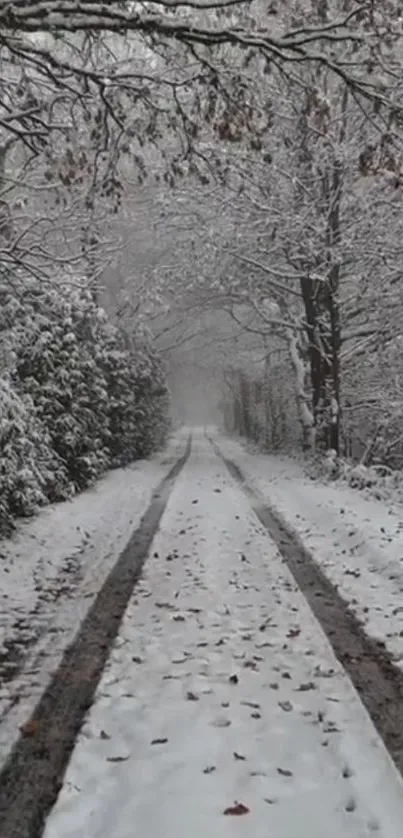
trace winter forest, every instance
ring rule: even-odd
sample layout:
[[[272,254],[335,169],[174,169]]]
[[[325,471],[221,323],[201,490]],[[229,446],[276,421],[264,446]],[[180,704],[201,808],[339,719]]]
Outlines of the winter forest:
[[[403,467],[402,253],[403,8],[399,0],[209,0],[99,3],[94,0],[16,0],[0,3],[0,532],[8,533],[16,517],[30,515],[41,505],[69,497],[93,483],[104,470],[147,456],[161,446],[173,422],[215,422],[252,440],[262,451],[299,450],[328,456],[335,471],[350,462],[356,479],[369,480],[372,473],[386,475]]]

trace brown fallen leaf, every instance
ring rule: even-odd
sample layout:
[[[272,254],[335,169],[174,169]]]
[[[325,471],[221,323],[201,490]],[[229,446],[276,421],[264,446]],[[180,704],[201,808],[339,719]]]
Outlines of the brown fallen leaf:
[[[199,700],[199,696],[198,696],[193,692],[192,691],[188,691],[186,697],[188,701],[197,701]]]
[[[307,682],[305,683],[301,683],[301,685],[294,691],[299,692],[303,692],[307,691],[314,690],[316,689],[316,685],[312,682]]]
[[[19,728],[22,734],[27,737],[32,737],[38,734],[40,730],[40,725],[39,721],[34,720],[30,720],[24,724]]]
[[[224,815],[239,816],[247,814],[250,812],[250,809],[242,803],[235,801],[233,806],[226,808],[223,813]]]
[[[233,754],[235,760],[245,761],[246,759],[247,758],[243,755],[238,753],[239,752],[234,751]]]
[[[216,766],[212,765],[204,768],[203,771],[204,774],[208,774],[212,773],[216,770]]]
[[[130,755],[126,756],[121,756],[111,757],[107,757],[107,761],[113,763],[117,763],[127,761],[130,757]]]
[[[164,737],[162,738],[157,738],[152,740],[150,744],[153,745],[161,744],[165,744],[168,742],[168,738]]]
[[[278,774],[285,777],[292,777],[293,775],[292,771],[291,771],[287,769],[283,769],[280,767],[278,767],[277,770]]]

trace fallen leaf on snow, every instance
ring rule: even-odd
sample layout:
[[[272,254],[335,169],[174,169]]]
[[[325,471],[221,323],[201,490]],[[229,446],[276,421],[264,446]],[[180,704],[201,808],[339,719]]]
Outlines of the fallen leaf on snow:
[[[277,802],[277,800],[276,799],[264,798],[264,801],[269,804],[272,805],[276,804]]]
[[[224,718],[217,718],[211,722],[211,725],[215,727],[221,728],[225,728],[230,726],[232,722],[228,719]]]
[[[252,660],[246,660],[243,665],[245,667],[243,668],[248,668],[253,670],[257,670],[257,665],[256,661]]]
[[[235,760],[245,761],[246,759],[247,758],[243,755],[238,753],[239,752],[234,751],[233,754]]]
[[[312,682],[307,682],[305,683],[301,683],[299,687],[294,691],[298,692],[304,692],[316,689],[316,685]]]
[[[168,742],[168,738],[164,737],[162,738],[157,738],[152,740],[150,744],[152,745],[165,744]]]
[[[285,777],[292,777],[293,775],[292,771],[291,771],[287,769],[283,769],[280,767],[278,767],[277,770],[278,774]]]
[[[291,628],[287,634],[287,638],[294,638],[300,635],[301,631],[301,629],[299,628]]]
[[[141,664],[143,663],[143,659],[139,656],[133,656],[132,659],[132,661],[136,663]]]
[[[100,739],[103,740],[109,740],[111,737],[103,730],[101,730],[100,735]]]
[[[208,774],[212,773],[216,770],[216,766],[211,765],[204,768],[203,771],[204,774]]]
[[[223,814],[226,815],[238,816],[248,814],[250,811],[248,807],[241,803],[235,801],[234,805],[229,807],[224,810]]]
[[[229,676],[229,681],[230,683],[235,685],[238,684],[239,680],[238,676],[236,674],[232,674],[234,675]]]
[[[126,755],[128,756],[121,756],[111,757],[107,757],[107,761],[113,763],[117,763],[127,761],[130,757],[130,755]]]
[[[292,706],[291,702],[287,701],[280,701],[278,703],[281,709],[286,712],[289,712],[293,710],[293,706]]]
[[[184,622],[185,621],[185,617],[182,615],[178,614],[173,616],[173,620],[176,621]]]
[[[240,702],[242,706],[246,706],[256,710],[260,709],[260,705],[259,703],[247,700],[244,700]]]
[[[19,728],[22,734],[27,737],[31,737],[37,735],[40,730],[40,725],[39,721],[34,720],[30,720],[24,724]]]
[[[194,692],[190,691],[188,691],[186,697],[188,701],[198,701],[199,699],[199,698]]]
[[[251,713],[251,718],[255,719],[259,719],[261,718],[261,714],[259,712],[255,711]]]

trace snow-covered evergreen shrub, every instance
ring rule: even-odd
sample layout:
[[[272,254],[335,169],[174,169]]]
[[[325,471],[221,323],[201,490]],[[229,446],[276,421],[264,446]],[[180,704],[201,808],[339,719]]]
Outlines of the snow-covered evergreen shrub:
[[[131,344],[108,320],[106,315],[85,287],[53,286],[18,277],[0,282],[0,334],[3,356],[8,358],[11,380],[0,379],[4,392],[0,406],[4,430],[4,444],[0,442],[2,461],[2,483],[0,487],[0,514],[5,520],[19,514],[29,514],[40,504],[66,496],[73,487],[80,490],[91,484],[108,466],[125,464],[136,458],[147,456],[162,443],[168,428],[168,397],[162,366],[142,334]],[[10,417],[18,417],[18,430],[9,433]]]
[[[15,344],[15,363],[13,375],[16,387],[32,397],[38,415],[49,435],[53,449],[61,459],[74,486],[80,490],[91,484],[109,465],[109,455],[107,447],[109,425],[108,416],[108,397],[105,378],[94,357],[97,342],[100,338],[98,324],[103,315],[88,292],[80,289],[74,291],[61,288],[41,291],[39,311],[33,304],[31,294],[21,301],[24,310],[19,319],[16,330],[18,338]]]
[[[161,363],[153,353],[144,336],[136,346],[126,340],[115,330],[110,335],[102,361],[107,380],[109,403],[110,436],[109,447],[114,465],[124,465],[135,459],[146,457],[159,448],[164,441],[168,430],[169,396]]]
[[[28,516],[34,514],[38,507],[50,501],[58,500],[68,497],[71,491],[66,471],[51,446],[51,442],[44,427],[38,419],[32,400],[28,397],[23,398],[16,392],[7,378],[0,379],[0,533],[10,532],[14,518],[18,516]]]

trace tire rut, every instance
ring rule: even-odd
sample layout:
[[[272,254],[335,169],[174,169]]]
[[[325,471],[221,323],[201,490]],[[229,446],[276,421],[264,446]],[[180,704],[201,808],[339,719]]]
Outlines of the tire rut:
[[[394,664],[392,658],[382,643],[368,637],[362,624],[353,613],[346,602],[321,570],[297,534],[291,531],[278,514],[271,507],[262,504],[247,482],[241,470],[235,463],[224,456],[216,443],[209,439],[216,453],[225,464],[229,472],[246,494],[257,517],[274,541],[316,618],[327,636],[337,658],[347,672],[398,770],[403,776],[403,673]]]
[[[73,642],[66,650],[59,666],[12,750],[0,774],[0,838],[39,838],[43,833],[46,815],[56,800],[72,750],[86,713],[93,703],[94,695],[128,603],[165,509],[175,481],[190,455],[192,441],[189,437],[185,451],[155,489],[149,506],[140,523],[106,579],[81,625]]]

